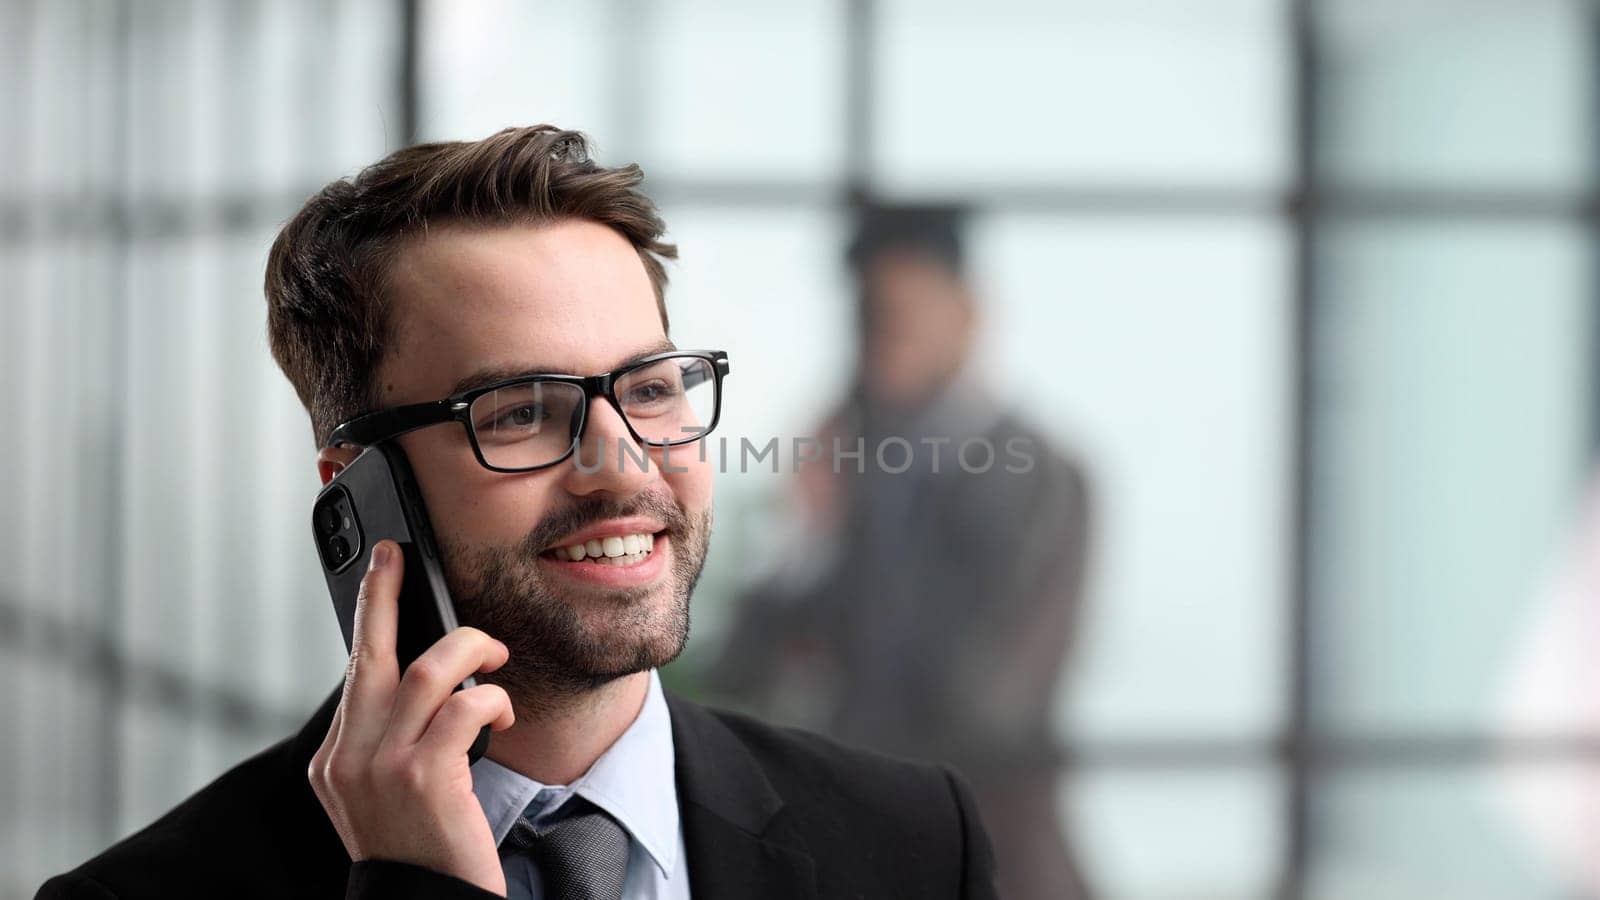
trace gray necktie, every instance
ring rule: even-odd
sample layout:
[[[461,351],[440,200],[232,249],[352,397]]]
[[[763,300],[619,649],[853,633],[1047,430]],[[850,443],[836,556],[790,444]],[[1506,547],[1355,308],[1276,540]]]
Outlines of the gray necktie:
[[[501,854],[527,852],[540,871],[546,900],[621,900],[629,850],[629,838],[620,825],[602,810],[580,797],[574,796],[568,802],[568,814],[544,830],[536,829],[525,817],[518,819],[501,845]]]

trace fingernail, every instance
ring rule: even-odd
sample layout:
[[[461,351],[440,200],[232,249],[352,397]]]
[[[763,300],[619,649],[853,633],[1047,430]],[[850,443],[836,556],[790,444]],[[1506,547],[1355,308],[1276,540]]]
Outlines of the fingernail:
[[[374,548],[371,555],[369,570],[376,570],[387,566],[390,560],[391,551],[390,546],[387,542],[379,542]]]

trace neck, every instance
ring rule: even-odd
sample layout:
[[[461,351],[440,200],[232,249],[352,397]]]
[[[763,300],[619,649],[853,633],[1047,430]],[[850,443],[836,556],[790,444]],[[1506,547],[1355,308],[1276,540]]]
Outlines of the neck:
[[[642,709],[649,688],[650,670],[622,677],[560,703],[531,710],[517,707],[515,726],[493,735],[486,755],[495,762],[543,784],[566,785],[581,777],[594,763],[632,724]]]

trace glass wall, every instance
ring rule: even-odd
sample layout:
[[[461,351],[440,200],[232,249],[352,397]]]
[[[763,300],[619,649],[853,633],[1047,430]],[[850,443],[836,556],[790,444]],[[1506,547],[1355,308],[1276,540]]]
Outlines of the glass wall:
[[[295,729],[340,678],[343,647],[331,620],[304,522],[316,484],[311,435],[297,399],[267,354],[261,286],[267,249],[279,226],[315,189],[397,145],[401,9],[387,2],[8,2],[0,3],[0,169],[5,170],[0,262],[7,286],[0,307],[0,510],[0,676],[9,687],[0,706],[0,897],[30,897],[46,875],[65,870],[150,821],[230,766]]]
[[[1310,782],[1308,884],[1316,897],[1592,896],[1600,884],[1582,846],[1592,837],[1593,717],[1579,675],[1560,685],[1543,663],[1552,644],[1586,653],[1585,621],[1600,594],[1557,586],[1561,571],[1594,558],[1585,495],[1594,437],[1594,218],[1586,209],[1594,185],[1595,9],[1583,3],[1464,4],[1432,1],[1390,5],[1319,3],[1317,175],[1331,207],[1316,232],[1309,640],[1312,733],[1329,749]]]

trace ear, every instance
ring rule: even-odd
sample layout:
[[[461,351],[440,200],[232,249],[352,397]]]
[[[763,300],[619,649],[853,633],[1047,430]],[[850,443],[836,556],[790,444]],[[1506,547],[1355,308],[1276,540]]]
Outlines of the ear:
[[[317,465],[321,483],[325,485],[360,454],[362,448],[350,446],[342,446],[337,448],[325,447],[320,449],[317,456]]]

